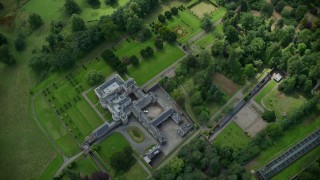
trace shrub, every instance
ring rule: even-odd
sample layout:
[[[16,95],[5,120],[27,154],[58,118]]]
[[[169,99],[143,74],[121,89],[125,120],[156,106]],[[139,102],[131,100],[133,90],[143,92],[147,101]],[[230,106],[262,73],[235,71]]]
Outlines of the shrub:
[[[174,8],[170,8],[172,9],[170,10],[173,15],[177,15],[178,13],[178,9],[176,7],[172,7]]]
[[[0,34],[0,46],[1,46],[8,43],[6,36],[1,33]]]
[[[108,5],[112,5],[117,3],[117,0],[105,0],[105,4]]]
[[[165,22],[165,16],[161,14],[158,16],[158,20],[163,23]]]
[[[139,64],[139,59],[134,55],[133,54],[130,58],[130,62],[131,61],[134,66],[135,64],[135,66]]]
[[[274,111],[267,110],[266,109],[262,115],[262,117],[265,121],[271,123],[269,122],[273,122],[277,119],[276,118]]]
[[[166,11],[165,14],[166,18],[168,19],[172,18],[172,13],[170,11]]]
[[[22,36],[18,36],[15,40],[14,45],[16,50],[19,51],[23,51],[25,48],[25,41],[23,37]]]

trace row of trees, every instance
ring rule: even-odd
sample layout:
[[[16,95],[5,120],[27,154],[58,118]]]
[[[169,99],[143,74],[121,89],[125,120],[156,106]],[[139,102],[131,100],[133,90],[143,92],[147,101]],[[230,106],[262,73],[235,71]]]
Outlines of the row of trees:
[[[117,71],[121,74],[125,73],[126,71],[127,73],[127,66],[122,62],[120,60],[112,51],[107,49],[107,50],[104,51],[101,55],[101,56],[105,61],[107,63],[114,69]]]
[[[171,19],[173,14],[174,16],[178,15],[178,8],[174,7],[169,10],[171,11],[166,11],[163,16],[161,13],[158,17],[159,22],[163,23],[167,20],[165,19]]]

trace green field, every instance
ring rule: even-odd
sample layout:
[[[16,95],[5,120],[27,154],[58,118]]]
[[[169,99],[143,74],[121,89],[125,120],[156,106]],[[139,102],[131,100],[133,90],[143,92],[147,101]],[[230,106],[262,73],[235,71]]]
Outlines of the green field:
[[[266,95],[266,94],[270,93],[270,92],[274,87],[277,84],[276,81],[272,80],[270,82],[269,81],[267,85],[265,85],[265,86],[255,97],[255,101],[259,104],[261,105],[261,101]]]
[[[306,102],[306,98],[305,98],[296,92],[293,93],[289,95],[287,95],[277,90],[279,89],[275,88],[273,90],[262,99],[263,103],[267,106],[267,108],[274,110],[276,115],[278,119],[283,119],[282,114],[284,111],[288,115],[300,106],[305,102]]]
[[[153,40],[152,38],[143,43],[140,43],[136,41],[130,40],[131,42],[125,41],[114,48],[118,49],[114,53],[121,58],[124,57],[128,57],[132,55],[136,55],[141,61],[138,67],[131,66],[128,70],[128,75],[133,78],[140,86],[145,83],[152,78],[183,56],[183,52],[179,48],[174,45],[169,44],[165,43],[163,50],[156,50],[153,44]],[[148,46],[152,46],[155,52],[153,57],[146,59],[142,59],[140,54],[140,50],[145,48]]]
[[[316,130],[320,127],[320,121],[319,112],[311,115],[307,119],[306,118],[302,124],[295,126],[289,130],[285,131],[283,136],[273,142],[274,144],[261,152],[253,161],[248,164],[247,165],[246,169],[249,170],[253,169],[256,170],[263,166],[276,157],[281,154],[289,148],[303,139]]]
[[[148,176],[148,175],[142,167],[137,161],[135,164],[135,165],[132,166],[130,170],[122,175],[119,179],[122,180],[129,180],[133,179],[134,176],[134,179],[141,180],[146,180]]]
[[[63,163],[63,158],[61,156],[57,156],[53,159],[52,163],[51,161],[50,163],[42,174],[40,178],[41,179],[45,180],[50,179],[52,179],[53,178],[55,174]]]
[[[249,137],[245,135],[244,131],[234,122],[231,122],[216,138],[213,142],[213,143],[218,144],[222,146],[228,146],[236,148],[243,148],[247,147],[248,143],[249,143],[250,139]]]
[[[108,137],[108,138],[104,140],[99,144],[100,148],[99,153],[103,159],[105,161],[110,162],[110,159],[111,157],[114,153],[122,151],[126,146],[130,146],[129,142],[124,138],[124,136],[119,133],[113,133],[113,134]]]
[[[317,147],[301,157],[296,161],[288,167],[283,170],[273,177],[272,179],[290,179],[300,172],[309,165],[316,160],[317,157],[320,157],[320,146]]]

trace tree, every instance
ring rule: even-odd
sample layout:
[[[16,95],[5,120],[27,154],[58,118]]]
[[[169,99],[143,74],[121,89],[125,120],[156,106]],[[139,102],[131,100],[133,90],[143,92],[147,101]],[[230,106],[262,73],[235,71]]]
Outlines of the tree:
[[[25,48],[25,41],[23,37],[19,35],[15,40],[14,43],[15,49],[18,51],[23,51]]]
[[[131,61],[133,65],[137,66],[139,63],[139,59],[134,55],[133,54],[130,58],[130,62]]]
[[[262,117],[266,122],[271,123],[269,122],[273,122],[277,119],[276,118],[274,111],[269,110],[265,110],[263,114],[262,113]]]
[[[135,159],[132,155],[133,152],[130,146],[126,146],[123,150],[124,151],[117,152],[112,155],[110,160],[110,164],[116,172],[123,171],[121,172],[125,172],[135,163]]]
[[[67,15],[71,16],[72,14],[76,14],[80,13],[81,10],[77,3],[73,0],[66,0],[64,6],[65,11]]]
[[[257,70],[258,69],[254,68],[253,64],[247,64],[244,69],[244,73],[245,73],[247,77],[251,77],[254,76]]]
[[[157,49],[163,49],[163,40],[159,38],[156,38],[154,44]]]
[[[179,89],[174,89],[171,94],[172,96],[178,104],[183,105],[184,101],[184,96],[183,92]]]
[[[295,12],[295,16],[296,20],[300,21],[304,16],[307,11],[308,11],[308,7],[305,5],[300,5],[296,8]]]
[[[236,30],[234,26],[228,25],[230,26],[227,26],[224,30],[225,36],[226,34],[226,39],[231,43],[237,42],[239,39],[239,34],[237,30]]]
[[[158,20],[163,23],[164,23],[166,18],[165,17],[165,16],[161,14],[158,16]]]
[[[282,128],[281,127],[278,123],[271,123],[267,126],[266,130],[268,137],[269,137],[274,140],[275,140],[281,136],[283,132]]]
[[[281,0],[282,1],[277,2],[276,7],[275,5],[275,10],[279,13],[281,13],[284,7],[287,5],[286,2],[285,2]]]
[[[8,43],[7,40],[7,39],[4,34],[0,33],[0,46],[1,46]]]
[[[73,15],[71,21],[71,28],[73,32],[81,31],[85,29],[85,23],[83,19],[76,15]]]
[[[174,157],[171,161],[170,159],[169,167],[171,171],[177,174],[181,173],[181,171],[182,171],[184,167],[184,163],[183,159],[182,159],[178,157]]]
[[[295,34],[295,28],[292,26],[285,26],[287,27],[283,28],[281,35],[280,41],[282,46],[284,47],[288,46],[290,42],[292,42],[293,39]]]
[[[110,177],[108,173],[97,171],[91,174],[91,180],[109,180]]]
[[[90,71],[87,75],[87,83],[91,86],[95,85],[100,84],[104,81],[104,77],[102,73],[98,71],[94,70]]]
[[[169,31],[167,35],[166,33],[166,36],[164,38],[170,43],[172,43],[176,41],[177,37],[176,33],[171,31],[170,32]]]
[[[36,14],[37,13],[32,13],[29,17],[28,21],[31,28],[32,29],[38,29],[41,25],[42,27],[43,21],[40,15]]]
[[[173,15],[177,15],[178,13],[178,8],[174,7],[173,6],[170,10]]]
[[[126,26],[127,31],[129,34],[133,34],[137,32],[141,29],[142,24],[142,20],[136,15],[132,15],[134,16],[128,18]]]
[[[201,28],[205,30],[206,31],[210,31],[212,29],[212,25],[211,18],[208,14],[204,14],[204,16],[201,20]]]
[[[292,77],[288,78],[282,81],[278,87],[278,90],[283,92],[287,94],[289,94],[293,92],[294,91],[294,87],[296,82],[296,78],[295,77]]]
[[[271,16],[273,13],[274,9],[273,5],[269,3],[265,3],[261,8],[260,11],[263,16],[267,18],[271,17]]]
[[[100,0],[86,0],[87,3],[93,7],[99,7],[100,5]]]
[[[65,49],[60,49],[54,54],[53,65],[58,69],[63,70],[67,70],[73,68],[75,64],[75,58],[74,56],[69,50]]]
[[[43,71],[48,70],[50,66],[50,64],[48,60],[48,57],[42,54],[38,55],[36,55],[30,58],[28,62],[28,66],[37,73],[39,73]]]
[[[139,41],[143,42],[148,39],[152,36],[152,34],[150,30],[151,29],[145,28],[144,28],[139,32],[137,37]]]
[[[223,51],[224,53],[225,45],[225,40],[223,39],[216,39],[216,40],[212,42],[211,51],[212,55],[215,56],[222,55]]]
[[[244,13],[242,16],[241,14],[240,23],[245,30],[247,31],[251,30],[254,24],[253,25],[254,20],[254,16],[250,13]]]
[[[101,16],[98,22],[98,25],[100,29],[103,34],[104,38],[107,40],[114,40],[116,38],[117,28],[117,27],[112,20],[110,16]]]
[[[2,2],[0,2],[0,10],[1,12],[4,8],[4,6]]]
[[[172,17],[172,13],[170,11],[166,11],[165,13],[165,17],[168,19],[171,19]]]
[[[105,0],[105,4],[108,5],[113,5],[117,3],[117,0]]]
[[[13,57],[9,51],[8,47],[7,45],[4,45],[0,46],[0,62],[2,62],[8,65],[14,65],[16,63],[16,59]]]

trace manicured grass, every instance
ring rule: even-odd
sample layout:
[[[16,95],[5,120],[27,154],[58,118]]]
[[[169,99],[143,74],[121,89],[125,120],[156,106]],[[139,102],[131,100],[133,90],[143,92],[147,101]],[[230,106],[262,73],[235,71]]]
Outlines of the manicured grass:
[[[179,48],[174,45],[169,44],[165,43],[164,45],[164,49],[159,51],[154,47],[152,38],[143,43],[137,42],[130,39],[130,42],[126,41],[116,46],[115,54],[121,58],[127,56],[135,55],[141,60],[139,66],[136,67],[132,66],[128,69],[128,75],[131,77],[140,85],[144,84],[146,82],[169,66],[183,56],[183,52]],[[154,56],[147,59],[143,59],[140,54],[140,50],[145,48],[150,45],[155,51]]]
[[[129,142],[124,138],[124,136],[119,133],[113,133],[113,134],[99,144],[100,146],[99,154],[100,154],[104,161],[110,162],[110,159],[114,153],[122,151],[126,146],[130,146]]]
[[[119,179],[124,180],[130,180],[134,178],[134,179],[141,180],[146,180],[148,176],[148,175],[142,167],[137,161],[130,169],[129,171],[122,175]]]
[[[55,174],[63,163],[63,158],[60,156],[56,156],[50,163],[42,174],[40,178],[40,179],[45,180],[49,179],[53,179],[53,178]]]
[[[211,21],[214,22],[218,21],[220,19],[224,16],[227,11],[225,8],[220,8],[212,14]]]
[[[272,80],[270,82],[269,81],[267,85],[265,85],[265,86],[255,97],[255,101],[259,104],[261,105],[261,101],[266,94],[270,93],[270,92],[275,85],[277,84],[276,81]]]
[[[223,146],[229,146],[235,148],[245,148],[248,144],[250,140],[250,138],[249,137],[245,135],[244,131],[234,122],[231,122],[217,137],[213,142],[214,143],[219,144]]]
[[[90,100],[93,104],[95,104],[99,103],[99,100],[94,91],[94,89],[93,89],[86,94],[86,95]]]
[[[145,138],[143,134],[139,128],[135,126],[132,126],[128,128],[128,133],[133,140],[137,143],[139,143],[143,142]]]
[[[200,22],[196,17],[186,10],[183,11],[179,11],[179,14],[176,16],[172,16],[174,17],[170,20],[168,20],[163,24],[165,25],[170,29],[174,29],[178,26],[181,26],[189,32],[184,36],[178,39],[179,42],[184,43],[188,41],[191,38],[200,32],[201,32]]]
[[[274,88],[271,92],[262,99],[263,103],[270,109],[274,110],[276,115],[278,119],[283,119],[282,114],[284,111],[288,115],[300,106],[305,102],[306,102],[306,98],[305,98],[296,92],[293,93],[289,95],[286,95],[278,90],[277,88]]]
[[[81,159],[77,160],[75,166],[70,170],[73,170],[77,172],[79,172],[82,177],[86,175],[90,176],[93,172],[100,171],[94,162],[89,155],[88,157],[87,155],[86,159],[82,157]]]
[[[290,179],[300,172],[305,168],[315,161],[316,157],[320,157],[320,146],[317,147],[301,157],[296,161],[288,167],[280,172],[275,176],[271,179]]]
[[[303,124],[298,125],[284,132],[284,136],[280,137],[280,138],[273,142],[274,144],[261,152],[253,161],[248,164],[246,168],[249,170],[253,169],[256,170],[266,164],[273,159],[278,156],[291,147],[303,139],[316,130],[320,127],[320,116],[319,112],[311,115],[306,119],[304,120]]]
[[[199,3],[191,8],[190,9],[197,17],[201,19],[202,18],[204,17],[204,14],[206,14],[210,15],[216,11],[217,9],[217,7],[216,7],[210,3],[205,1],[203,1]]]
[[[224,25],[220,24],[219,25],[215,27],[215,29],[206,36],[195,43],[197,45],[201,48],[203,49],[207,49],[211,48],[212,43],[215,39],[214,34],[215,33],[223,34],[223,26]]]

